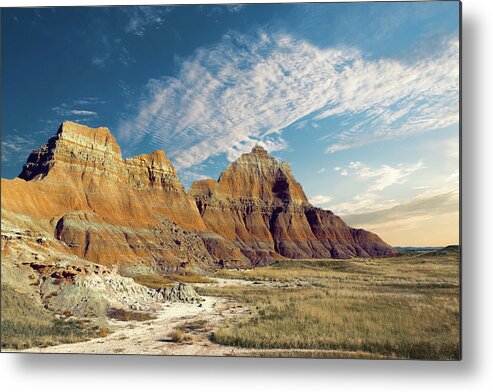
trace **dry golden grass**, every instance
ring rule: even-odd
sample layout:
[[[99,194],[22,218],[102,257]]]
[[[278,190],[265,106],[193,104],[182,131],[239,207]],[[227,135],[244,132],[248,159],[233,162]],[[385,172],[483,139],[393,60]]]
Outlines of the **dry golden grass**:
[[[2,292],[1,315],[1,349],[18,350],[26,349],[34,346],[43,347],[59,344],[68,343],[73,343],[89,339],[97,334],[97,328],[91,328],[76,320],[67,319],[69,320],[58,319],[52,314],[45,310],[30,297],[7,285],[2,284],[1,288]]]
[[[176,343],[189,343],[193,342],[193,336],[190,334],[185,332],[180,329],[175,329],[175,330],[171,332],[169,336],[170,340]]]
[[[444,255],[414,256],[380,259],[328,260],[292,260],[280,261],[268,267],[245,271],[222,271],[217,274],[222,277],[279,282],[286,282],[286,288],[272,287],[262,285],[248,286],[206,287],[201,289],[202,293],[233,298],[248,305],[253,311],[252,317],[241,320],[232,319],[214,331],[214,341],[223,344],[257,349],[316,350],[335,350],[341,352],[362,352],[368,354],[393,358],[434,359],[459,359],[459,266],[457,253],[451,252]]]
[[[279,358],[306,358],[329,359],[386,359],[386,357],[382,355],[359,351],[360,352],[328,350],[259,350],[259,351],[248,352],[248,356],[256,357]]]
[[[194,275],[185,275],[175,274],[166,275],[169,277],[169,278],[177,282],[186,283],[209,283],[210,279],[207,278],[202,276]]]
[[[142,285],[150,288],[155,289],[170,287],[176,283],[172,280],[170,278],[156,275],[139,275],[132,278],[137,282]]]
[[[165,288],[170,287],[177,283],[209,283],[210,279],[200,276],[194,275],[190,275],[170,274],[165,276],[153,275],[138,275],[133,278],[136,282],[147,287],[155,289],[161,288]]]
[[[108,336],[110,332],[109,328],[105,326],[101,326],[98,331],[98,336],[102,338],[103,338]]]
[[[146,321],[151,320],[156,318],[156,316],[146,312],[133,311],[129,311],[124,309],[118,308],[110,308],[107,313],[107,316],[113,319],[121,321]]]

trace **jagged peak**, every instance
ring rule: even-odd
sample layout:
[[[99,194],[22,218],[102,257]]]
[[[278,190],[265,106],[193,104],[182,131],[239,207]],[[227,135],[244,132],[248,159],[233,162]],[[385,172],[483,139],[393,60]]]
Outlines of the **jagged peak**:
[[[225,198],[241,198],[246,199],[251,198],[270,202],[276,199],[297,204],[308,204],[308,201],[300,184],[295,180],[289,164],[285,161],[281,162],[269,155],[265,148],[257,144],[253,148],[251,152],[242,154],[238,159],[229,163],[225,171],[220,174],[217,181],[208,179],[193,182],[189,193],[197,198],[214,195]]]
[[[257,144],[252,148],[251,153],[252,154],[260,156],[269,156],[269,155],[266,149],[260,145],[258,144]]]
[[[85,134],[89,132],[93,132],[97,130],[100,130],[110,135],[112,135],[108,127],[98,127],[94,128],[86,125],[66,120],[61,123],[58,129],[58,133],[76,133]]]
[[[107,127],[92,128],[84,125],[69,121],[64,121],[60,125],[56,134],[50,138],[46,144],[35,150],[30,154],[19,177],[27,181],[34,180],[39,180],[45,178],[53,168],[57,162],[72,162],[76,160],[87,163],[98,164],[105,162],[122,162],[121,150],[116,140]]]

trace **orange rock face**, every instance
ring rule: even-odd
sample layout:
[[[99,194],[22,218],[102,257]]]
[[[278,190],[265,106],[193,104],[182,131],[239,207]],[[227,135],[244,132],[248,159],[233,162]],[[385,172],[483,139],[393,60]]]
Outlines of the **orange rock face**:
[[[47,144],[31,153],[19,177],[13,180],[2,179],[2,225],[43,234],[62,252],[101,264],[117,266],[131,274],[154,272],[174,272],[180,270],[204,270],[224,266],[248,266],[265,263],[280,258],[334,258],[380,256],[392,255],[396,252],[373,233],[348,227],[338,216],[310,205],[300,184],[295,180],[287,163],[279,163],[258,146],[229,165],[218,181],[208,180],[195,182],[187,195],[171,163],[162,150],[123,160],[118,144],[107,128],[92,128],[65,121]]]
[[[131,264],[140,263],[164,270],[174,270],[184,265],[205,268],[212,267],[213,259],[195,232],[207,230],[194,201],[185,191],[172,165],[163,152],[159,151],[124,160],[121,155],[120,148],[107,128],[94,129],[66,121],[61,125],[57,134],[38,150],[33,151],[18,178],[13,180],[2,180],[2,211],[7,211],[25,222],[42,227],[67,245],[69,251],[81,257],[103,264]]]
[[[346,258],[356,256],[364,257],[392,255],[396,252],[376,235],[363,230],[351,228],[331,212],[316,208],[310,205],[299,183],[295,180],[287,163],[280,163],[268,155],[262,147],[256,146],[251,153],[244,154],[236,161],[231,163],[225,172],[221,174],[218,181],[207,180],[196,182],[192,185],[190,193],[196,200],[197,205],[208,229],[230,240],[240,248],[242,254],[255,263],[263,263],[274,258]]]

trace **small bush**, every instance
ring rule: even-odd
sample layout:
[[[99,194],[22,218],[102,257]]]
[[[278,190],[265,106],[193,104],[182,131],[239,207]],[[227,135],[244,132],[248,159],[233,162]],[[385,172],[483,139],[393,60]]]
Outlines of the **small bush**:
[[[116,308],[110,308],[107,313],[107,316],[113,319],[120,321],[146,321],[151,320],[156,318],[155,316],[149,313],[145,312],[129,311],[124,309]]]
[[[183,343],[192,342],[193,340],[193,336],[187,333],[186,333],[179,329],[175,329],[175,330],[171,332],[169,336],[170,340],[176,343]]]
[[[99,337],[103,338],[109,335],[109,331],[108,327],[104,326],[102,326],[99,328],[98,335]]]

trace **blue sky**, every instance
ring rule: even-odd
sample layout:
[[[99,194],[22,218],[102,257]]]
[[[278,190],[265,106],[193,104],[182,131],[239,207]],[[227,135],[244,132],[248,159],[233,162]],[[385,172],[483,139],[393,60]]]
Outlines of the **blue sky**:
[[[186,187],[199,178],[216,178],[229,162],[258,143],[263,145],[278,159],[288,161],[312,203],[343,216],[350,224],[377,232],[392,245],[444,245],[458,242],[458,105],[458,52],[459,4],[455,2],[363,3],[153,7],[85,7],[2,9],[2,177],[17,177],[30,150],[41,146],[65,119],[93,126],[108,126],[119,141],[125,157],[163,148],[170,157]]]

